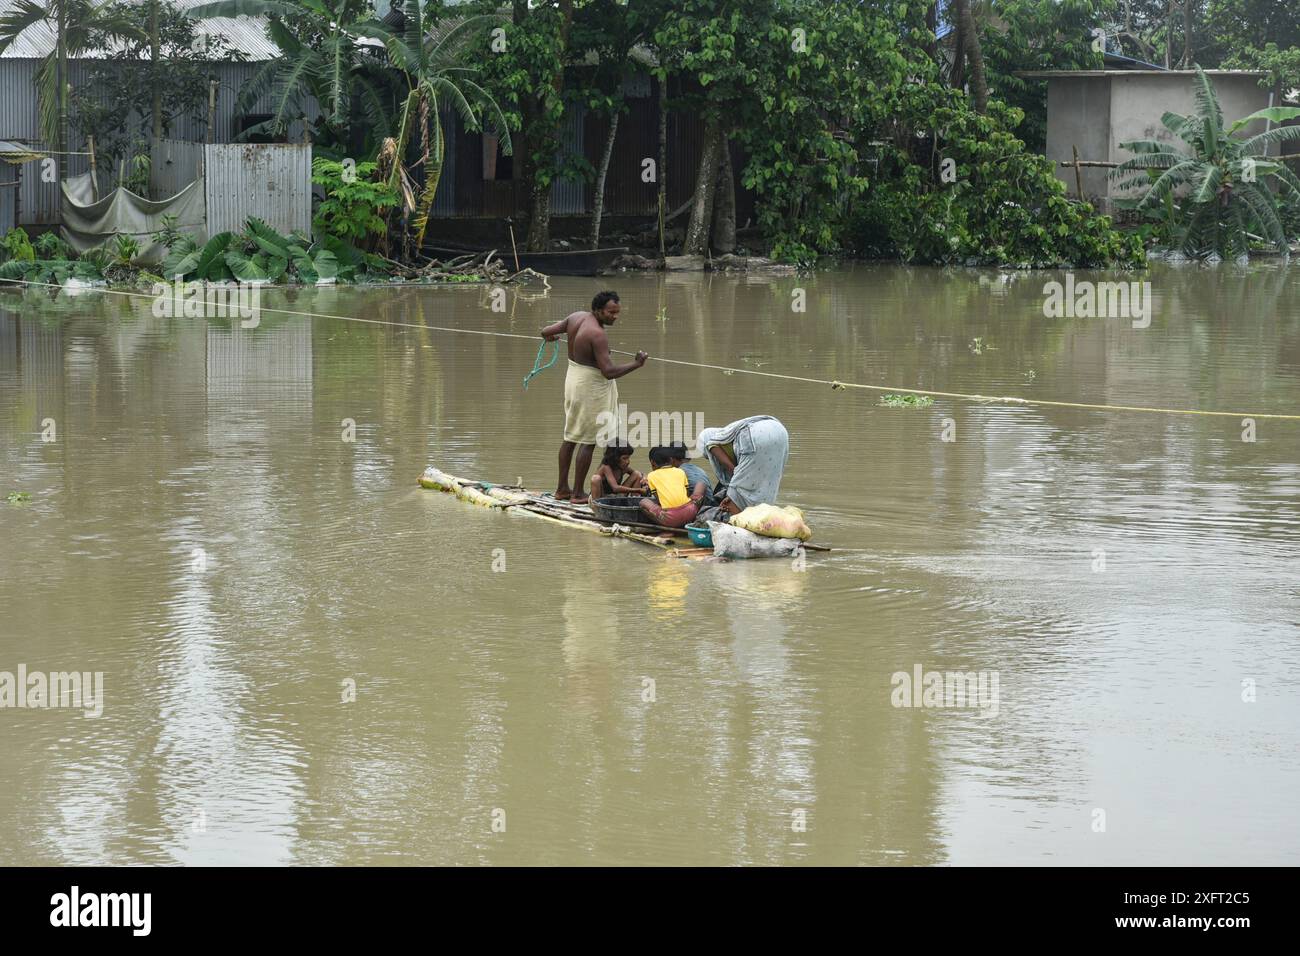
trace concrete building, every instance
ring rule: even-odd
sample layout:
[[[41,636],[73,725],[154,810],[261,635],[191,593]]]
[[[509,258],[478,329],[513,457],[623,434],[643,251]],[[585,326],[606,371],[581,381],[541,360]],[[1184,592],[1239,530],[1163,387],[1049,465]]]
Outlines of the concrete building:
[[[1076,169],[1059,165],[1059,161],[1073,161],[1075,148],[1080,160],[1119,163],[1133,157],[1120,143],[1145,139],[1181,143],[1160,122],[1164,112],[1195,113],[1194,70],[1107,69],[1090,71],[1035,71],[1020,75],[1048,81],[1047,157],[1058,162],[1057,174],[1066,184],[1072,196],[1076,193]],[[1270,105],[1271,94],[1258,84],[1264,73],[1249,71],[1207,70],[1218,94],[1226,124]],[[1114,190],[1109,168],[1085,167],[1081,170],[1084,195],[1102,212],[1113,213]],[[1264,123],[1253,123],[1242,132],[1247,136],[1263,131]]]

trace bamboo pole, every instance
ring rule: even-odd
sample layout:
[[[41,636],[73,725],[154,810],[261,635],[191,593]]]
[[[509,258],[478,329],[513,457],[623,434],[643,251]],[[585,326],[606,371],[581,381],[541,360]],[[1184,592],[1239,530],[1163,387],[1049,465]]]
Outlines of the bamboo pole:
[[[1080,163],[1077,146],[1072,146],[1077,192],[1077,197],[1080,202],[1084,202],[1084,194],[1081,174]]]
[[[99,198],[96,170],[96,165],[95,140],[93,134],[88,135],[89,168],[92,194],[92,202],[97,202]]]
[[[206,139],[208,144],[214,143],[214,132],[217,90],[219,84],[216,79],[209,79],[207,138]]]

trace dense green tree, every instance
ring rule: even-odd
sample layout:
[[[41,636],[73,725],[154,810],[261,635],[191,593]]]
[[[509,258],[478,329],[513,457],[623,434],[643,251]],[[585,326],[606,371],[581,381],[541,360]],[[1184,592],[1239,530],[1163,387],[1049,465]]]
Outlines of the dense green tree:
[[[493,118],[503,138],[503,147],[508,154],[513,149],[505,117],[493,96],[476,81],[481,71],[475,64],[483,55],[484,30],[500,25],[501,19],[491,14],[460,19],[440,32],[434,28],[436,22],[426,19],[423,0],[406,0],[402,7],[403,19],[401,30],[392,31],[373,21],[359,28],[383,40],[392,65],[400,70],[407,87],[397,121],[396,158],[405,158],[409,146],[418,136],[419,157],[415,164],[423,172],[423,183],[413,213],[408,234],[417,250],[422,243],[443,167],[446,135],[439,114],[440,104],[447,101],[470,128],[481,129],[484,112]],[[388,183],[395,191],[400,186],[400,163],[394,163]]]
[[[283,137],[292,122],[307,120],[309,102],[314,100],[322,112],[313,140],[322,147],[346,149],[350,127],[359,120],[383,135],[389,122],[379,63],[360,41],[367,35],[362,29],[371,14],[369,0],[220,0],[189,9],[190,18],[253,16],[266,18],[268,34],[282,54],[264,63],[240,91],[236,107],[242,112],[251,113],[253,104],[269,93],[273,103],[270,119],[245,131],[245,135],[268,135]]]
[[[41,25],[55,35],[55,47],[42,61],[37,74],[40,128],[43,140],[62,153],[67,147],[69,60],[95,47],[104,37],[129,38],[142,36],[143,32],[137,22],[125,18],[114,8],[104,8],[92,0],[16,0],[8,12],[0,16],[0,54],[25,34]]]
[[[1036,150],[1046,149],[1046,80],[1021,77],[1021,72],[1063,69],[1100,69],[1104,65],[1101,44],[1095,42],[1094,31],[1100,30],[1115,8],[1114,0],[1008,0],[995,6],[997,18],[984,32],[983,46],[993,95],[1024,112],[1025,119],[1019,133],[1026,144]]]
[[[89,63],[85,84],[70,91],[69,114],[70,124],[84,136],[94,136],[98,165],[106,169],[132,152],[147,156],[149,137],[169,135],[179,118],[206,116],[211,61],[234,57],[224,37],[200,35],[198,24],[167,0],[123,0],[103,9],[115,19],[151,23],[150,32],[123,36],[92,36],[91,43],[107,52]]]

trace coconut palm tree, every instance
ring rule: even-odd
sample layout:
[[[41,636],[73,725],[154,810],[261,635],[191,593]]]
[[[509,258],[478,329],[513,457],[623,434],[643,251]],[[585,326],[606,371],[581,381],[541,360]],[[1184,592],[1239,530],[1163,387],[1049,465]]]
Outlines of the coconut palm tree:
[[[471,129],[481,128],[483,112],[489,114],[505,155],[512,154],[511,140],[505,117],[495,99],[473,79],[479,68],[470,64],[483,55],[469,44],[474,39],[485,41],[486,28],[491,24],[505,22],[505,17],[489,14],[467,17],[440,33],[426,17],[421,0],[406,0],[402,6],[403,22],[400,30],[392,30],[373,20],[359,28],[370,36],[383,40],[391,65],[401,71],[407,83],[407,93],[399,110],[395,142],[397,158],[404,160],[413,137],[419,136],[419,159],[405,167],[408,172],[422,166],[425,178],[409,224],[408,238],[413,239],[417,250],[422,242],[443,166],[445,138],[439,114],[440,103],[448,101]],[[398,189],[401,163],[395,163],[390,174],[390,185]]]
[[[378,136],[388,135],[388,119],[380,75],[383,67],[364,42],[366,35],[359,29],[370,14],[370,4],[356,0],[219,0],[189,9],[187,16],[194,18],[253,16],[267,19],[267,33],[280,49],[282,55],[263,64],[240,90],[237,106],[241,112],[251,112],[254,103],[270,92],[272,104],[271,118],[244,131],[244,136],[260,133],[283,135],[292,122],[305,117],[307,100],[314,99],[320,107],[328,143],[345,142],[354,112],[359,112]]]
[[[45,142],[61,153],[67,149],[66,127],[68,111],[69,59],[94,48],[96,38],[143,37],[143,32],[138,24],[111,10],[102,9],[94,0],[15,0],[8,12],[0,16],[0,55],[14,44],[23,33],[42,24],[55,35],[55,48],[44,58],[37,72],[40,132]]]
[[[1279,126],[1245,139],[1235,134],[1254,121],[1280,123],[1300,117],[1300,108],[1274,107],[1257,111],[1226,126],[1212,82],[1198,65],[1194,81],[1196,113],[1190,117],[1166,111],[1161,122],[1183,145],[1182,150],[1167,142],[1144,140],[1120,143],[1120,147],[1137,154],[1111,172],[1121,188],[1142,188],[1138,211],[1155,210],[1162,202],[1169,211],[1185,252],[1196,257],[1212,252],[1229,258],[1247,253],[1251,234],[1264,238],[1285,255],[1288,251],[1288,240],[1279,201],[1300,213],[1300,179],[1281,162],[1266,157],[1271,144],[1300,140],[1300,126]],[[1277,185],[1276,197],[1269,184]]]

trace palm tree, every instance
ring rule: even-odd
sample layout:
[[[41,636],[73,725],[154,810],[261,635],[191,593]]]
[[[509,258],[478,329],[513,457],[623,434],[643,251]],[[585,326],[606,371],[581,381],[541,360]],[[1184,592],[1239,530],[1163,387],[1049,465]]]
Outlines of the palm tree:
[[[239,111],[247,113],[269,91],[273,105],[271,118],[243,132],[245,136],[256,133],[284,134],[290,123],[304,116],[307,99],[315,99],[322,111],[322,119],[333,141],[345,140],[355,104],[379,136],[389,133],[383,94],[374,77],[381,65],[367,52],[360,29],[370,6],[357,0],[218,0],[186,11],[192,19],[247,16],[266,18],[268,34],[283,54],[263,64],[241,89],[237,103]]]
[[[1300,139],[1300,126],[1279,126],[1246,139],[1234,135],[1253,121],[1283,122],[1300,117],[1300,108],[1274,107],[1257,111],[1225,127],[1221,108],[1211,81],[1198,65],[1195,81],[1196,115],[1186,116],[1166,111],[1161,123],[1185,145],[1185,151],[1165,142],[1145,140],[1120,143],[1120,147],[1138,154],[1115,168],[1112,178],[1134,173],[1119,183],[1120,188],[1146,187],[1136,207],[1141,212],[1166,204],[1185,251],[1194,256],[1212,251],[1228,257],[1247,253],[1250,230],[1255,230],[1285,255],[1288,251],[1288,239],[1278,200],[1268,187],[1270,180],[1278,185],[1281,201],[1300,212],[1300,179],[1281,162],[1268,159],[1266,153],[1271,144]],[[1179,202],[1175,202],[1175,190],[1181,187],[1186,191]]]
[[[37,73],[40,131],[43,139],[61,153],[66,151],[67,135],[69,59],[94,48],[93,39],[103,37],[139,37],[143,35],[139,25],[117,12],[103,9],[94,0],[16,0],[8,12],[0,16],[0,55],[26,31],[41,23],[56,35],[55,49],[42,61]]]
[[[396,156],[403,160],[414,135],[419,134],[420,158],[405,170],[423,166],[424,182],[408,228],[417,250],[422,242],[442,170],[445,141],[438,107],[443,100],[448,101],[471,129],[481,128],[482,112],[490,112],[504,154],[513,152],[506,119],[493,97],[471,78],[480,70],[470,64],[476,55],[466,41],[481,36],[486,24],[503,22],[504,18],[490,14],[467,17],[439,36],[424,15],[421,0],[406,0],[402,7],[403,23],[399,32],[372,20],[359,29],[383,41],[391,63],[404,74],[408,90],[399,111]],[[393,164],[389,182],[393,188],[400,188],[401,162]]]

